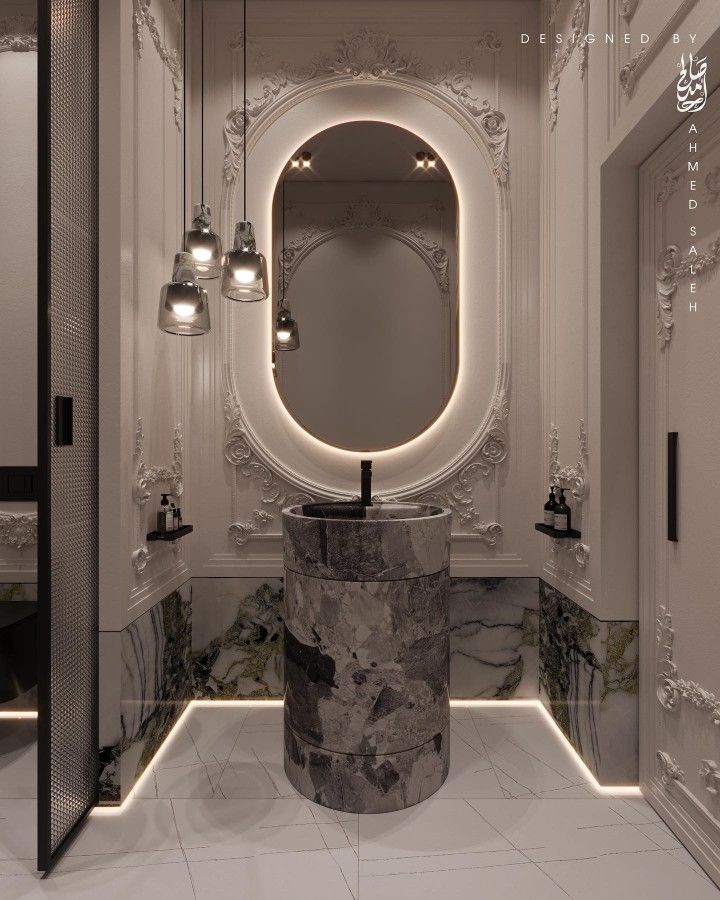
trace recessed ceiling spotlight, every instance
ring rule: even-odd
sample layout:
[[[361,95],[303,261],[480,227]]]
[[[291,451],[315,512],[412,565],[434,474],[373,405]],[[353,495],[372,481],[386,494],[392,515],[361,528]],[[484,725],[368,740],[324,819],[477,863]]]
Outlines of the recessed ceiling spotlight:
[[[310,168],[312,156],[309,151],[304,151],[303,153],[299,154],[291,160],[291,167],[296,168]]]
[[[418,151],[416,154],[416,167],[426,169],[436,167],[436,158],[432,153],[424,151]]]

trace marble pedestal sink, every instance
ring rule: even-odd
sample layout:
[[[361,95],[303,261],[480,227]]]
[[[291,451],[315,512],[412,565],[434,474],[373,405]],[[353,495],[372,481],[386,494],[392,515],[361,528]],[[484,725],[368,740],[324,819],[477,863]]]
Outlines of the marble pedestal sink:
[[[449,761],[449,647],[448,592],[451,512],[436,506],[379,502],[367,508],[355,503],[297,505],[283,511],[285,574],[285,770],[295,789],[318,804],[350,812],[372,813],[398,810],[420,802],[438,790],[447,776]]]

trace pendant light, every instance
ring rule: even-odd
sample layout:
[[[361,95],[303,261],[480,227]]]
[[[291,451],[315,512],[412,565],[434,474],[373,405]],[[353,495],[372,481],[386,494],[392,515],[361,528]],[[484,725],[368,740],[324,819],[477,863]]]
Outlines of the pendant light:
[[[161,288],[158,322],[158,328],[167,333],[185,336],[196,336],[210,332],[210,322],[207,291],[197,285],[197,278],[193,256],[189,251],[175,254],[172,279]],[[183,91],[183,181],[182,198],[183,222],[186,214],[186,162],[187,156],[185,91]],[[187,3],[185,1],[183,23],[183,87],[186,82],[186,56],[185,23],[187,19]]]
[[[223,275],[221,293],[230,300],[248,302],[265,300],[269,293],[266,261],[264,256],[257,251],[253,227],[247,219],[247,19],[247,0],[243,0],[243,221],[236,223],[233,249],[226,253],[223,259]]]
[[[276,351],[288,351],[298,349],[300,345],[299,336],[299,329],[291,314],[290,309],[286,306],[285,287],[285,178],[283,178],[282,187],[282,211],[281,215],[282,249],[280,257],[280,263],[282,290],[275,325],[275,336],[274,345]]]
[[[183,252],[175,255],[172,280],[161,288],[159,315],[158,323],[161,330],[175,335],[192,336],[204,334],[210,331],[210,323],[207,292],[197,284],[194,262],[191,253]]]
[[[183,250],[192,254],[195,266],[197,277],[201,279],[213,279],[219,277],[221,271],[222,249],[220,237],[213,231],[211,223],[211,210],[204,202],[204,0],[201,2],[201,95],[200,100],[201,122],[201,152],[200,157],[201,179],[201,203],[193,206],[193,219],[191,228],[184,233]]]

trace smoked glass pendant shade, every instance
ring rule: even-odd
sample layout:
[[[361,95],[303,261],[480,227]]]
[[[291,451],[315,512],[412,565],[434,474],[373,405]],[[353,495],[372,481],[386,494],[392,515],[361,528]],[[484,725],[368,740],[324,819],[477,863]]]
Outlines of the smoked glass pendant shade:
[[[221,293],[228,299],[245,302],[254,302],[266,299],[269,293],[266,258],[257,251],[253,228],[251,222],[238,222],[235,230],[234,247],[223,256]]]
[[[185,232],[183,242],[183,250],[191,254],[198,279],[211,279],[219,277],[221,273],[222,252],[221,239],[211,228],[211,209],[202,203],[193,207],[193,220],[191,228]]]
[[[208,333],[210,329],[210,322],[207,292],[197,284],[195,269],[192,256],[189,252],[175,254],[172,280],[161,288],[158,324],[160,329],[171,334],[187,336],[194,336]]]
[[[278,351],[286,351],[298,349],[300,345],[299,336],[299,329],[297,323],[292,316],[289,309],[285,306],[281,306],[278,312],[276,320],[275,337],[275,349]]]

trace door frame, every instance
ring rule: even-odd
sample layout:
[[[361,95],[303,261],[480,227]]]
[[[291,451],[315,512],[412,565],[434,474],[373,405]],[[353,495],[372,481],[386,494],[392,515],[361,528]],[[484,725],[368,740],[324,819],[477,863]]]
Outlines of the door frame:
[[[639,445],[641,461],[639,483],[639,595],[640,641],[640,784],[644,795],[714,881],[720,885],[720,823],[682,782],[674,768],[660,766],[656,732],[661,706],[658,700],[663,629],[656,598],[657,521],[659,473],[665,472],[667,463],[667,444],[658,434],[658,377],[661,367],[667,368],[671,342],[659,350],[657,328],[658,286],[657,281],[658,255],[656,238],[657,192],[656,174],[666,169],[687,141],[690,116],[673,128],[660,146],[639,169]],[[702,113],[693,113],[693,119],[702,129],[701,120],[720,116],[720,88],[716,88]]]

